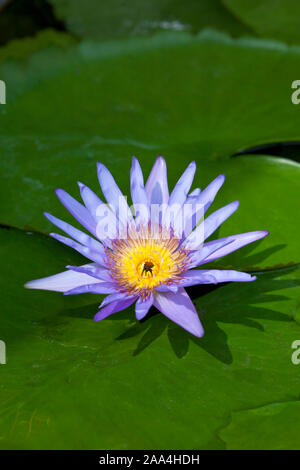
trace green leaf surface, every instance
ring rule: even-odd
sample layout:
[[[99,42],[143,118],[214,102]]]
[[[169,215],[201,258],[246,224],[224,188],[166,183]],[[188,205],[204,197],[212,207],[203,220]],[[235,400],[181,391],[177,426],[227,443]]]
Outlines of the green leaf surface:
[[[50,29],[46,29],[39,32],[34,38],[30,37],[19,39],[15,39],[9,42],[9,44],[0,49],[0,64],[6,61],[19,61],[17,60],[26,61],[32,54],[36,53],[40,50],[47,48],[65,49],[75,43],[77,42],[73,37],[67,34]]]
[[[256,40],[235,40],[212,31],[206,31],[195,37],[185,34],[165,34],[142,39],[133,38],[122,42],[96,43],[85,42],[70,48],[53,47],[38,51],[27,61],[8,60],[2,65],[1,73],[8,85],[8,104],[0,108],[0,148],[2,177],[0,196],[3,202],[0,212],[1,223],[23,228],[27,226],[34,230],[49,231],[52,227],[41,214],[45,210],[70,220],[52,192],[57,187],[62,187],[76,196],[76,181],[80,180],[99,192],[96,176],[96,160],[101,161],[109,167],[125,194],[129,194],[129,173],[131,156],[135,154],[141,162],[146,175],[158,153],[167,159],[170,187],[174,185],[187,164],[195,158],[199,169],[194,184],[202,188],[220,173],[226,174],[227,179],[211,210],[237,199],[241,201],[240,209],[224,225],[218,235],[222,236],[254,230],[269,230],[272,234],[250,253],[248,248],[221,261],[222,266],[229,265],[242,269],[262,269],[299,262],[298,236],[299,232],[299,165],[288,160],[259,156],[229,158],[237,150],[266,142],[299,138],[299,110],[290,101],[290,80],[294,79],[299,63],[299,51],[294,48],[273,49]],[[255,66],[256,74],[248,74]],[[234,98],[229,90],[236,90]]]
[[[195,37],[185,33],[171,33],[159,34],[149,38],[132,38],[118,42],[95,43],[83,42],[67,51],[51,48],[34,54],[27,63],[10,62],[3,64],[0,70],[1,75],[8,85],[8,106],[1,108],[1,132],[16,135],[67,135],[100,136],[105,139],[135,140],[151,146],[198,146],[198,153],[220,156],[228,155],[242,148],[275,140],[290,140],[299,138],[299,110],[291,101],[291,84],[298,72],[300,52],[297,48],[265,46],[263,41],[251,39],[232,39],[228,36],[207,30]],[[19,100],[13,99],[19,94]],[[252,68],[257,73],[251,74]]]
[[[300,32],[299,23],[300,7],[299,2],[292,0],[222,0],[223,4],[243,23],[260,36],[283,41],[293,44],[300,44]]]
[[[67,29],[79,37],[97,39],[102,39],[132,35],[148,35],[160,30],[188,30],[196,33],[205,27],[213,27],[234,35],[244,34],[249,29],[226,9],[220,0],[176,0],[126,0],[104,0],[100,2],[96,0],[87,0],[83,3],[79,0],[50,0],[57,16],[65,22]]]
[[[225,448],[227,436],[219,435],[219,430],[225,428],[232,413],[240,410],[261,408],[265,403],[296,401],[299,394],[300,380],[297,368],[291,361],[291,343],[300,336],[300,327],[294,319],[299,299],[300,271],[297,267],[259,274],[256,283],[228,284],[200,297],[195,303],[207,332],[201,340],[193,337],[160,314],[147,318],[143,323],[136,322],[132,308],[114,315],[99,323],[94,323],[92,319],[102,296],[84,296],[64,297],[63,294],[24,290],[23,284],[30,279],[60,272],[66,263],[79,264],[83,261],[73,252],[45,236],[12,229],[1,228],[0,252],[5,268],[1,273],[2,310],[0,320],[0,336],[7,348],[7,363],[0,366],[0,449],[192,449]],[[276,436],[268,441],[271,448],[278,446],[278,440]],[[190,291],[190,295],[198,297],[202,293]]]
[[[299,450],[299,435],[300,401],[280,403],[275,403],[259,408],[252,410],[247,410],[233,413],[230,423],[225,429],[220,432],[220,436],[225,443],[228,449],[277,450]]]

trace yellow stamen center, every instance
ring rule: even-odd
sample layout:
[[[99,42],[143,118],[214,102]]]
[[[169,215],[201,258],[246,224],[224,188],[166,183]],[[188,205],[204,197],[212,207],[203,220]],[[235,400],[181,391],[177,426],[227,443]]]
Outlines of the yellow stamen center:
[[[179,240],[167,234],[160,228],[153,232],[150,227],[138,229],[140,230],[131,229],[126,239],[115,239],[112,244],[112,249],[106,248],[107,257],[106,261],[113,277],[119,286],[121,291],[126,292],[130,295],[139,295],[143,298],[149,296],[152,290],[162,284],[170,285],[178,283],[180,274],[187,269],[188,261],[188,253],[179,247]]]

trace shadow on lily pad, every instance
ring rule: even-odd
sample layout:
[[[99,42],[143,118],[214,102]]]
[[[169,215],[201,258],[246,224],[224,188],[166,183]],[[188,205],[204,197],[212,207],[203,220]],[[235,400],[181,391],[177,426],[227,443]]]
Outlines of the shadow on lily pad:
[[[205,332],[204,338],[196,338],[161,314],[156,308],[152,307],[146,317],[140,322],[135,319],[132,308],[114,314],[102,321],[129,320],[129,325],[126,331],[116,338],[119,342],[131,338],[137,337],[137,344],[133,352],[134,356],[139,355],[164,333],[166,333],[171,347],[178,359],[182,359],[187,355],[191,342],[201,348],[224,364],[231,364],[234,360],[229,346],[227,335],[221,325],[226,323],[243,325],[249,328],[253,328],[260,332],[265,331],[261,320],[268,320],[289,322],[292,318],[286,314],[264,306],[260,307],[256,304],[288,300],[287,296],[269,293],[276,291],[300,285],[300,280],[290,279],[281,279],[286,274],[290,274],[296,267],[288,267],[259,273],[257,281],[250,283],[222,283],[215,285],[200,285],[187,288],[188,293],[193,301],[201,319]],[[251,255],[252,247],[244,247],[242,255],[253,265],[259,257],[260,261],[273,253],[281,249],[284,245],[278,245],[262,251],[256,255]],[[91,318],[91,311],[97,311],[97,304],[72,309],[71,316],[86,318]]]
[[[272,255],[277,252],[285,248],[287,244],[278,244],[255,253],[252,253],[253,249],[258,247],[264,241],[263,239],[251,244],[246,246],[233,253],[228,255],[222,259],[214,262],[203,265],[204,268],[213,269],[233,269],[247,271],[260,270],[259,266]],[[272,266],[273,270],[274,269],[279,266]],[[240,266],[244,266],[241,270]]]
[[[264,306],[256,306],[260,303],[276,302],[288,300],[287,296],[269,293],[274,291],[299,286],[300,280],[277,280],[278,271],[258,275],[258,281],[251,283],[234,283],[220,284],[216,286],[197,286],[197,288],[187,289],[189,294],[194,301],[204,327],[205,333],[204,338],[196,338],[175,324],[171,322],[153,307],[146,318],[141,322],[136,322],[125,332],[116,339],[124,341],[135,336],[141,336],[141,330],[144,334],[137,345],[133,355],[137,355],[141,353],[162,335],[166,330],[171,347],[178,359],[184,358],[188,352],[191,341],[224,364],[232,364],[233,358],[228,343],[228,338],[221,324],[238,324],[249,328],[253,328],[260,332],[264,331],[261,320],[267,320],[288,322],[292,321],[292,317],[288,315]],[[296,268],[287,268],[284,272],[289,273]],[[202,299],[204,307],[202,310],[201,301]]]

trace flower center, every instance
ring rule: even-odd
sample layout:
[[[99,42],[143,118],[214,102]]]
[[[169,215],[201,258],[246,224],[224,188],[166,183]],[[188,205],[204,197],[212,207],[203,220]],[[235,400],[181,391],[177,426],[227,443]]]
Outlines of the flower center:
[[[142,277],[150,277],[151,275],[152,279],[157,273],[159,269],[159,267],[149,259],[145,260],[147,261],[144,261],[138,265],[137,269],[137,273]]]
[[[180,248],[178,239],[166,235],[161,228],[152,235],[150,227],[146,227],[139,230],[140,231],[131,230],[126,239],[115,239],[112,243],[112,249],[106,247],[106,262],[112,276],[118,285],[120,291],[128,293],[128,295],[139,295],[144,298],[148,297],[153,289],[163,284],[171,285],[176,284],[179,280],[179,275],[187,269],[188,261],[188,255],[186,250]]]

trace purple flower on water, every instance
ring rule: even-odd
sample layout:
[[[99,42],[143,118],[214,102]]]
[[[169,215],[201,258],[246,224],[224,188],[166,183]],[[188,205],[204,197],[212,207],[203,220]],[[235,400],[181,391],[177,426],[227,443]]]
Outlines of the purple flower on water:
[[[232,252],[267,235],[268,231],[257,231],[235,235],[207,242],[205,241],[238,207],[238,201],[233,202],[211,214],[205,220],[203,215],[213,201],[225,178],[221,174],[202,191],[198,188],[189,193],[196,169],[195,161],[189,165],[169,195],[166,163],[162,157],[158,157],[145,184],[139,161],[134,156],[131,171],[131,195],[133,206],[131,210],[110,172],[104,165],[98,163],[98,176],[101,188],[107,204],[85,185],[79,182],[83,205],[61,189],[57,189],[56,193],[61,202],[92,236],[88,235],[65,222],[49,214],[44,215],[71,238],[54,233],[50,235],[88,258],[92,263],[81,266],[67,266],[67,271],[52,276],[27,283],[25,287],[63,292],[65,295],[85,293],[108,294],[100,306],[100,310],[95,316],[96,322],[135,303],[136,318],[140,320],[145,317],[152,305],[173,321],[194,335],[200,337],[205,334],[194,306],[184,287],[201,284],[235,281],[252,281],[257,278],[246,273],[232,270],[194,269]]]

